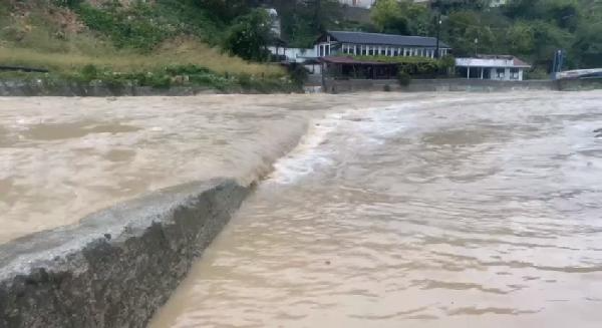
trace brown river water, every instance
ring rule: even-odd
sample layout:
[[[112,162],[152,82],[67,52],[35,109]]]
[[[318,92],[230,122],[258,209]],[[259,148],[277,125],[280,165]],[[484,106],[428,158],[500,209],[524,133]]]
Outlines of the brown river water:
[[[593,131],[602,127],[602,92],[556,93],[529,93],[479,94],[448,93],[281,96],[211,96],[187,98],[63,99],[0,99],[0,242],[26,233],[73,222],[91,211],[147,191],[190,180],[229,175],[247,183],[263,176],[255,191],[149,326],[153,327],[602,327],[602,142]]]

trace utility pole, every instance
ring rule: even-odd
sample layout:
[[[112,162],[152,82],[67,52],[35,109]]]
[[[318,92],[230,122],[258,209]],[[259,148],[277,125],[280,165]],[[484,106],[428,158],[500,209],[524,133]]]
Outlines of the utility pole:
[[[436,18],[436,41],[435,58],[440,58],[440,33],[442,22],[441,17],[441,13],[439,12]]]
[[[322,17],[321,9],[322,5],[321,0],[310,0],[309,2],[310,6],[312,3],[314,6],[314,24],[315,26],[319,31],[321,33],[323,32]]]
[[[562,71],[562,69],[564,61],[564,51],[559,49],[555,52],[553,61],[553,65],[551,75],[551,77],[554,81],[556,78],[558,73]]]

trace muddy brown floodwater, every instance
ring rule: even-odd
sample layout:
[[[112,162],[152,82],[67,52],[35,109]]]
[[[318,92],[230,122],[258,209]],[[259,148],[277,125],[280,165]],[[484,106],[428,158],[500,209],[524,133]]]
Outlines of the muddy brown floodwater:
[[[152,98],[87,99],[69,98],[0,98],[0,243],[34,232],[76,222],[84,215],[145,192],[193,180],[229,175],[246,184],[264,177],[233,220],[203,256],[168,303],[159,311],[150,327],[600,327],[602,323],[602,143],[592,131],[602,126],[602,92],[534,92],[496,94],[432,93],[406,94],[383,93],[348,95],[207,96],[184,98]]]
[[[276,163],[274,172],[265,179],[226,229],[195,266],[186,281],[156,317],[151,327],[557,327],[602,327],[602,142],[592,131],[602,126],[602,92],[576,93],[460,94],[421,94],[417,97],[381,95],[379,103],[358,99],[346,110],[328,111],[320,119],[312,119],[307,137],[293,152]]]
[[[316,100],[301,96],[292,97],[278,96],[211,96],[212,97],[164,98],[160,97],[103,99],[99,98],[0,98],[0,243],[34,232],[76,222],[85,215],[118,202],[153,190],[194,180],[223,176],[234,177],[248,182],[270,169],[269,164],[295,146],[299,138],[306,130],[308,112],[303,109]]]

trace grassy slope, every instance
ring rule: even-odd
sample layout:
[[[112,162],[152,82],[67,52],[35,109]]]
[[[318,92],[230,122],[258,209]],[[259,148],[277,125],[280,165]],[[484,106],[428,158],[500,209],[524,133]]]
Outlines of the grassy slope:
[[[132,24],[125,26],[111,22],[103,28],[101,24],[98,29],[90,28],[90,17],[86,22],[81,16],[81,11],[44,4],[45,0],[30,0],[28,4],[13,9],[5,2],[0,3],[0,65],[18,65],[45,68],[50,70],[51,74],[65,76],[79,75],[86,66],[92,65],[105,72],[128,73],[163,72],[166,67],[183,66],[193,66],[206,69],[220,77],[244,76],[245,81],[252,80],[256,77],[279,79],[285,75],[284,71],[276,66],[246,62],[239,58],[227,55],[200,39],[206,39],[215,44],[218,37],[216,30],[224,28],[213,25],[201,16],[204,13],[194,12],[186,8],[146,7],[141,10],[124,13],[139,15]],[[103,14],[117,22],[124,17],[111,17],[100,11],[92,11],[93,14]],[[147,49],[136,48],[127,46],[136,42],[143,46],[150,45]],[[126,29],[128,33],[123,33],[115,27]],[[137,20],[143,24],[134,25]],[[151,25],[146,23],[155,20]]]

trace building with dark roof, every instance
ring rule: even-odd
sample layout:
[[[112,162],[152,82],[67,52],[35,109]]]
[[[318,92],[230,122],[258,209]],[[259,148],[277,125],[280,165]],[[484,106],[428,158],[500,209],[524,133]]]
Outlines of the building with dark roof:
[[[316,53],[318,57],[323,57],[339,55],[374,56],[417,56],[434,58],[437,47],[438,45],[441,57],[447,54],[451,51],[450,46],[432,37],[410,36],[374,33],[343,31],[328,31],[319,39],[315,46]]]

